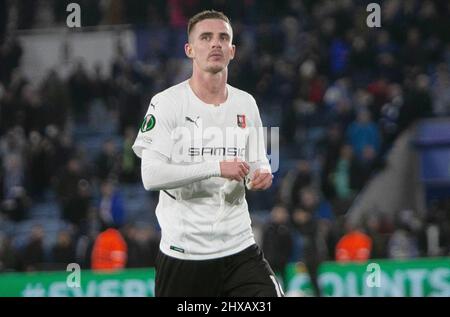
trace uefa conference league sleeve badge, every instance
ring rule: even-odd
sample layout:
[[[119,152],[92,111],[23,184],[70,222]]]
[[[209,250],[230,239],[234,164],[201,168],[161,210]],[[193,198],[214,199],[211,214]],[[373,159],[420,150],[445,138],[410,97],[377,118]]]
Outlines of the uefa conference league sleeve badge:
[[[144,119],[141,125],[140,131],[143,133],[147,132],[153,129],[156,123],[156,119],[154,115],[152,114],[148,114]]]

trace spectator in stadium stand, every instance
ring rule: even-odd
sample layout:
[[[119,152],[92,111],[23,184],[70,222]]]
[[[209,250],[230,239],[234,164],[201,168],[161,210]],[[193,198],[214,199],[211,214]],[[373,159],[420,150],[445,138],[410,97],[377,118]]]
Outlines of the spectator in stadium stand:
[[[117,147],[115,142],[111,139],[104,141],[102,149],[95,162],[96,166],[96,172],[99,179],[103,181],[109,178],[109,177],[113,177],[117,176],[120,170],[120,159]]]
[[[375,150],[372,146],[366,145],[363,149],[362,158],[359,160],[355,160],[355,162],[352,173],[351,185],[353,189],[354,189],[356,193],[360,192],[364,186],[369,180],[378,163]]]
[[[94,243],[91,256],[91,269],[95,271],[114,271],[126,268],[128,249],[127,245],[122,235],[118,229],[111,227],[104,226],[106,229],[99,234]]]
[[[124,224],[125,211],[125,207],[123,197],[116,185],[112,180],[107,180],[101,183],[101,195],[99,207],[99,216],[102,222],[113,226],[120,227]]]
[[[91,197],[90,186],[88,179],[88,173],[85,171],[83,163],[77,158],[72,158],[67,162],[66,166],[56,178],[55,189],[57,192],[58,198],[62,208],[62,218],[77,226],[81,226],[86,219]]]
[[[328,179],[332,186],[335,196],[336,200],[343,203],[339,204],[338,205],[344,204],[344,202],[347,202],[347,208],[353,198],[354,193],[351,182],[352,178],[352,174],[354,163],[353,149],[351,145],[345,143],[341,148],[334,169],[329,172]]]
[[[47,119],[39,123],[53,124],[62,132],[66,126],[67,122],[68,113],[71,107],[71,101],[69,93],[69,88],[65,81],[61,77],[55,69],[51,69],[46,76],[41,84],[42,103],[45,105],[42,107],[46,113],[52,113],[51,117],[47,115]]]
[[[432,90],[433,97],[434,101],[433,104],[433,110],[437,115],[446,116],[450,116],[450,75],[448,70],[448,66],[443,62],[436,67],[436,71],[433,75],[432,79],[434,83]]]
[[[314,291],[316,296],[321,296],[321,291],[318,282],[318,269],[321,262],[327,258],[327,247],[326,243],[328,236],[328,221],[332,217],[330,214],[331,210],[325,207],[323,202],[321,203],[318,191],[311,187],[307,187],[300,190],[297,194],[299,197],[299,204],[295,207],[291,216],[295,228],[300,237],[303,250],[303,254],[301,259],[305,264],[308,270],[310,278],[312,282]]]
[[[414,258],[419,256],[419,243],[417,238],[420,234],[419,233],[423,226],[421,219],[417,216],[413,210],[409,209],[405,209],[398,212],[396,222],[396,229],[390,238],[387,246],[388,258],[403,259]]]
[[[55,244],[52,249],[52,260],[55,264],[54,268],[62,269],[62,270],[66,269],[67,265],[70,263],[74,263],[76,259],[75,252],[75,247],[71,236],[69,231],[65,230],[61,230],[58,234],[57,240]]]
[[[290,207],[298,205],[299,199],[299,194],[300,190],[306,187],[311,185],[313,180],[312,175],[311,169],[310,162],[306,160],[299,160],[296,165],[296,167],[289,171],[283,179],[281,186],[280,191],[281,200],[285,205]]]
[[[28,184],[29,192],[32,198],[41,197],[46,189],[50,183],[51,171],[50,173],[48,162],[46,162],[49,158],[48,151],[44,145],[44,143],[47,143],[40,133],[36,131],[32,131],[29,135],[29,141],[28,139],[29,146],[27,154],[27,161],[28,169],[27,173],[28,177]]]
[[[21,44],[15,36],[7,34],[3,42],[0,46],[0,61],[2,66],[0,69],[0,81],[6,86],[11,84],[13,72],[20,64],[23,53],[23,49]]]
[[[120,181],[127,183],[134,183],[139,181],[140,173],[140,166],[139,162],[132,149],[132,146],[136,137],[135,131],[134,127],[128,127],[125,131],[124,139],[122,145],[123,150],[121,154],[121,169]]]
[[[128,253],[127,268],[148,267],[154,267],[157,255],[159,249],[160,235],[153,227],[148,225],[142,226],[129,225],[125,227],[124,235],[128,248]]]
[[[319,157],[322,162],[321,181],[321,189],[324,195],[327,199],[331,201],[335,198],[336,194],[332,181],[330,176],[336,167],[337,161],[340,154],[343,141],[343,133],[341,125],[337,123],[334,123],[327,127],[327,134],[325,139],[321,141],[318,145],[319,149]]]
[[[410,228],[405,226],[401,226],[400,228],[396,229],[390,238],[388,244],[387,249],[388,257],[394,259],[407,259],[414,258],[418,257],[419,253],[419,248],[417,240]]]
[[[270,221],[265,226],[263,230],[262,248],[267,260],[271,263],[274,272],[280,276],[282,281],[286,283],[285,269],[292,252],[292,244],[293,244],[290,227],[289,214],[287,208],[281,205],[277,205],[272,210],[270,216]]]
[[[41,225],[37,225],[32,228],[28,243],[25,246],[22,250],[21,255],[21,260],[23,267],[25,271],[36,271],[41,269],[41,265],[45,262],[45,252],[43,243],[44,243],[45,232],[43,227]]]
[[[421,252],[421,256],[450,256],[450,215],[448,211],[450,208],[450,198],[442,201],[436,201],[432,203],[426,217],[426,222],[423,226],[419,238],[419,244]]]
[[[355,228],[347,222],[345,225],[348,231],[338,242],[336,246],[335,257],[336,255],[336,261],[341,262],[364,262],[368,260],[371,256],[372,248],[372,239],[366,234],[359,229]]]
[[[26,217],[31,204],[31,200],[28,196],[25,189],[22,187],[16,186],[11,189],[11,195],[8,199],[3,200],[0,206],[0,210],[2,214],[6,215],[7,219],[17,222],[23,221]]]
[[[17,268],[17,253],[16,251],[11,244],[11,239],[9,236],[5,235],[2,233],[0,233],[0,273],[4,272],[8,272],[15,271]]]
[[[385,216],[383,216],[377,213],[372,213],[364,217],[364,232],[371,238],[372,242],[371,259],[380,259],[387,257],[386,247],[390,234],[386,232],[389,231],[389,225],[388,221]]]
[[[353,147],[355,156],[359,160],[364,160],[363,155],[364,150],[367,146],[371,146],[376,155],[379,151],[381,142],[379,131],[377,125],[372,121],[371,116],[369,111],[365,110],[360,110],[357,115],[357,120],[351,123],[347,130],[347,136],[348,140]]]
[[[25,163],[23,157],[17,153],[7,153],[4,158],[3,175],[3,180],[4,192],[3,194],[5,199],[15,198],[15,194],[14,192],[16,188],[24,188],[26,179],[25,167]]]
[[[90,83],[90,79],[84,63],[81,59],[74,67],[74,69],[68,81],[69,92],[73,107],[73,114],[78,121],[84,121],[87,117],[88,109],[88,105],[92,97]]]

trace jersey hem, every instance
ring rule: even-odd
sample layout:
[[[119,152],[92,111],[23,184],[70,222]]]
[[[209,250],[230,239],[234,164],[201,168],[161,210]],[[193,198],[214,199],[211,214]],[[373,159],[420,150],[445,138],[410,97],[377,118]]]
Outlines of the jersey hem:
[[[233,249],[206,255],[191,254],[183,253],[177,251],[171,250],[169,245],[167,245],[161,241],[160,247],[160,251],[166,255],[177,259],[184,260],[208,260],[220,258],[232,255],[240,252],[252,245],[256,243],[253,237],[247,239],[242,243],[240,243],[238,247],[233,248]]]

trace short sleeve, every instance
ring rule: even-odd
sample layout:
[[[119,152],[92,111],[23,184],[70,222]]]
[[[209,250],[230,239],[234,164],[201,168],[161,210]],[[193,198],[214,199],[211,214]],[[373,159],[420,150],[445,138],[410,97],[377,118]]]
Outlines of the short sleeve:
[[[152,98],[147,112],[139,128],[139,131],[136,139],[133,145],[133,150],[138,157],[142,157],[142,153],[143,149],[153,150],[158,152],[169,158],[171,155],[173,145],[172,132],[176,126],[176,113],[173,108],[173,105],[168,98],[158,94]]]

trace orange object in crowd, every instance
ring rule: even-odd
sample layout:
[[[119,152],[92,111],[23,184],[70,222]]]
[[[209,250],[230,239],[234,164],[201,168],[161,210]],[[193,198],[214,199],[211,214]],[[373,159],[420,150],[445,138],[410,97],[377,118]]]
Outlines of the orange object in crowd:
[[[372,248],[372,239],[367,235],[362,232],[358,231],[351,231],[342,237],[339,241],[336,247],[336,261],[341,262],[345,262],[354,261],[363,262],[367,261],[370,257],[371,252]]]
[[[91,262],[91,266],[93,270],[116,270],[124,268],[126,264],[127,258],[127,245],[121,234],[117,229],[109,228],[98,235],[95,241],[92,252]]]

